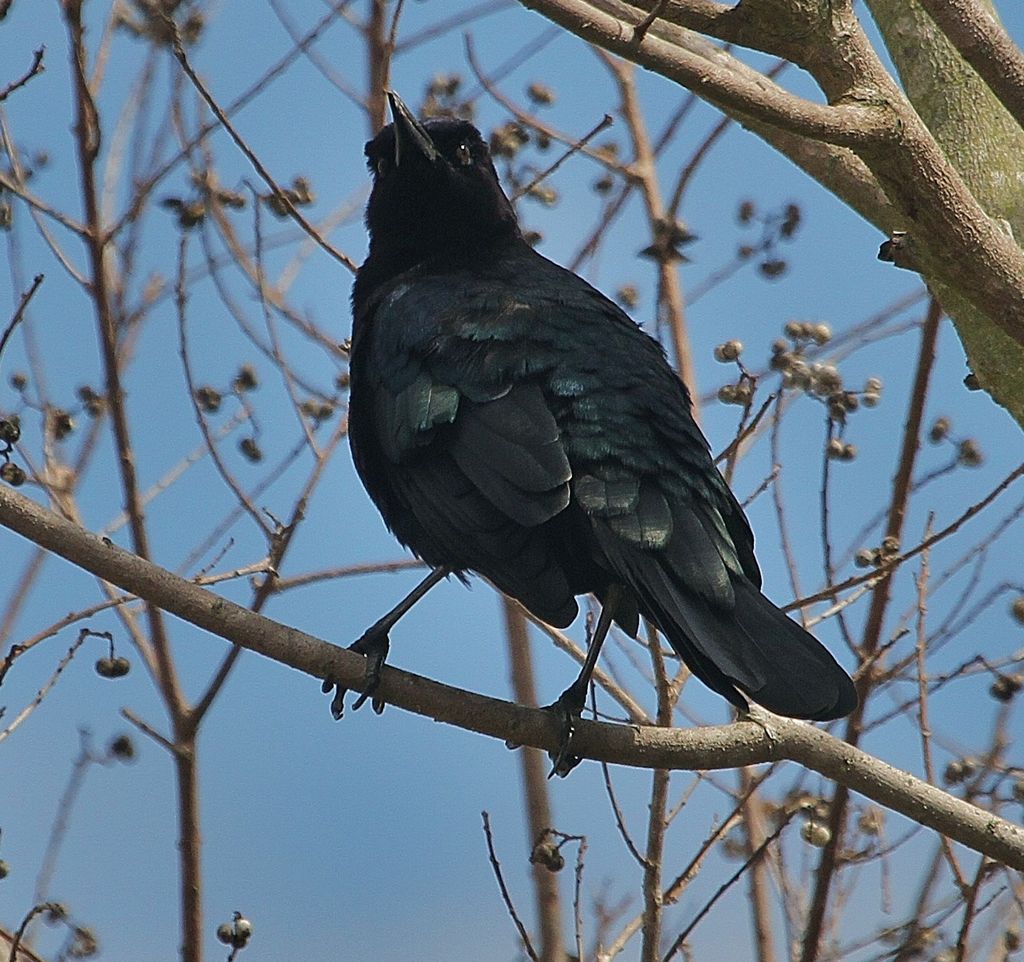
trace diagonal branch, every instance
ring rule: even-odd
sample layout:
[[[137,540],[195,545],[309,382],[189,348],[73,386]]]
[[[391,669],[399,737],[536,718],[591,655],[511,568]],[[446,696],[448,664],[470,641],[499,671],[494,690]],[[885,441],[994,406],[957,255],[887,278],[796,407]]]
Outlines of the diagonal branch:
[[[708,770],[789,759],[836,781],[1011,868],[1024,869],[1024,829],[860,751],[810,724],[770,715],[763,721],[685,729],[580,721],[575,743],[584,757],[640,768]],[[243,647],[318,678],[329,677],[347,687],[358,690],[365,681],[365,661],[359,655],[245,609],[96,536],[8,488],[0,487],[0,523],[40,546],[195,625]],[[379,692],[383,699],[404,709],[475,732],[549,751],[558,748],[561,727],[550,713],[456,689],[411,673],[384,667]]]

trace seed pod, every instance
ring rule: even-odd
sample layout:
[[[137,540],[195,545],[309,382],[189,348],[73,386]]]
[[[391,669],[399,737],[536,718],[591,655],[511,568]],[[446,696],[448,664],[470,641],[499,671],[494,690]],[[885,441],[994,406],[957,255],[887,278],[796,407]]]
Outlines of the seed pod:
[[[733,339],[717,345],[714,349],[714,356],[717,361],[725,363],[734,361],[741,355],[743,348],[743,344],[738,340]]]
[[[245,437],[239,443],[239,448],[244,457],[252,463],[257,463],[261,461],[263,457],[262,452],[255,438],[249,437]]]
[[[534,82],[529,85],[527,89],[527,94],[530,100],[535,104],[539,106],[549,106],[555,102],[555,96],[554,92],[550,87],[538,82]]]
[[[877,549],[863,548],[856,552],[854,559],[855,566],[862,568],[870,567],[878,563],[878,553]]]
[[[831,832],[827,826],[821,822],[814,820],[809,820],[802,825],[801,830],[801,836],[807,843],[815,847],[821,848],[828,844],[831,839]]]
[[[932,443],[938,443],[945,439],[948,435],[951,427],[951,423],[948,417],[943,416],[937,418],[932,424],[929,433],[929,438]]]
[[[0,468],[0,479],[14,487],[18,487],[24,484],[26,477],[25,473],[22,468],[13,462],[5,462]]]
[[[967,438],[960,442],[958,459],[960,464],[969,467],[975,467],[979,466],[983,463],[984,457],[979,446],[975,440],[971,438]]]
[[[207,413],[216,413],[221,408],[222,398],[220,392],[210,386],[201,386],[195,390],[195,397],[200,409]]]
[[[565,862],[564,858],[556,845],[548,840],[537,843],[531,853],[529,861],[533,864],[539,864],[552,873],[559,872],[564,868]]]
[[[817,323],[811,329],[811,338],[820,346],[829,342],[832,337],[832,332],[830,326],[824,323]]]
[[[990,688],[990,693],[996,700],[1004,703],[1011,701],[1014,697],[1022,688],[1022,680],[1020,675],[1006,675],[1000,674],[996,678]]]
[[[616,298],[623,306],[631,309],[636,307],[639,300],[639,292],[636,286],[632,284],[624,284],[616,291]]]

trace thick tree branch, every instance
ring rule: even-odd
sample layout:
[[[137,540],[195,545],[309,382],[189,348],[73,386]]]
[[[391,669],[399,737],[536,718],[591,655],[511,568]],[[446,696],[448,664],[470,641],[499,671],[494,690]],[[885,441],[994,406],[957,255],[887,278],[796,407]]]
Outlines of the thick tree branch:
[[[1024,129],[1024,55],[1006,32],[993,13],[976,0],[919,0],[921,6],[935,22],[965,60],[973,67],[1020,126]]]
[[[884,141],[891,142],[897,133],[896,117],[882,105],[851,101],[830,105],[816,103],[792,94],[766,78],[752,79],[746,72],[733,69],[734,58],[708,44],[706,51],[679,37],[665,38],[657,21],[645,35],[640,47],[633,43],[633,27],[640,17],[634,8],[617,0],[521,0],[524,6],[537,11],[582,38],[656,72],[692,90],[721,109],[738,110],[752,118],[795,134],[850,148]]]
[[[580,721],[576,745],[584,757],[635,767],[702,770],[727,768],[786,759],[797,762],[1010,867],[1024,871],[1024,829],[895,768],[807,723],[769,716],[767,720],[685,730]],[[211,633],[318,678],[329,678],[355,690],[364,682],[365,659],[299,630],[274,622],[183,579],[63,519],[9,488],[0,487],[0,523],[41,547]],[[550,713],[460,690],[386,666],[378,693],[384,700],[412,712],[502,740],[548,750],[557,748],[561,727]]]

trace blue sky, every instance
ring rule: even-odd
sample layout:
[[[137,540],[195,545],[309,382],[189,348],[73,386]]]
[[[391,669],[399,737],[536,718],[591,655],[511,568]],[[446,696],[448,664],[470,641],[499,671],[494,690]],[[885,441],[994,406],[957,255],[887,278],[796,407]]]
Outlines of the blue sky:
[[[516,957],[515,938],[487,864],[479,812],[489,810],[507,876],[527,917],[531,906],[517,757],[498,743],[389,708],[380,719],[364,710],[335,725],[314,680],[246,654],[209,718],[200,743],[209,958],[221,957],[212,931],[237,908],[254,920],[257,935],[242,958],[504,959]],[[827,321],[838,334],[917,288],[916,278],[875,260],[880,235],[751,135],[734,127],[718,145],[690,188],[681,214],[698,238],[680,269],[685,290],[695,288],[751,237],[734,219],[738,202],[751,197],[763,210],[796,201],[805,215],[797,238],[783,250],[791,266],[783,280],[770,283],[748,269],[689,308],[700,394],[717,388],[730,373],[711,359],[714,344],[738,336],[756,368],[788,319]],[[177,944],[173,782],[167,757],[137,733],[137,762],[90,771],[73,815],[51,891],[100,934],[106,960],[170,959]],[[123,705],[162,729],[164,716],[141,667],[116,684],[91,671],[103,643],[86,646],[34,716],[0,747],[0,853],[13,872],[0,886],[0,922],[11,927],[25,911],[83,726],[99,745],[124,728]],[[314,219],[348,203],[355,213],[330,238],[358,262],[366,251],[360,213],[368,185],[362,155],[366,121],[308,62],[299,61],[234,121],[280,183],[302,173],[315,187]],[[4,105],[15,142],[50,154],[33,187],[53,205],[77,210],[65,42],[56,7],[21,0],[0,29],[0,84],[27,67],[33,49],[45,42],[48,69]],[[454,685],[508,697],[501,611],[491,590],[480,582],[439,586],[393,633],[392,663]],[[48,276],[28,315],[54,403],[74,404],[74,387],[100,379],[93,320],[86,300],[57,265],[19,207],[17,230],[6,237],[9,271],[0,272],[0,316],[8,317],[34,273]],[[848,385],[879,375],[886,383],[882,406],[850,419],[858,461],[834,467],[837,541],[844,543],[882,503],[890,478],[918,334],[911,332],[867,346],[840,365]],[[932,510],[943,525],[1021,461],[1020,429],[984,395],[963,389],[964,355],[948,322],[942,332],[928,416],[950,415],[957,437],[976,436],[987,457],[983,469],[956,471],[930,487],[908,516],[908,539],[917,541]],[[128,387],[141,483],[152,486],[200,441],[181,379],[176,320],[170,300],[158,303],[142,332]],[[344,444],[330,466],[282,575],[402,556],[359,487]],[[188,311],[197,379],[226,386],[241,361],[256,361],[266,383],[252,398],[269,464],[299,436],[279,381],[241,335],[207,280],[194,287]],[[291,45],[268,5],[225,0],[214,6],[206,34],[191,56],[220,102],[227,103]],[[521,103],[528,83],[542,79],[558,96],[543,117],[578,137],[616,102],[611,82],[594,57],[573,37],[559,36],[500,82]],[[593,899],[606,885],[610,900],[637,891],[639,876],[615,831],[597,765],[586,764],[551,788],[557,828],[588,837],[586,892]],[[356,637],[416,581],[416,572],[321,583],[274,599],[268,614],[343,645]],[[820,585],[818,498],[824,418],[820,407],[804,398],[786,419],[783,479],[804,590]],[[157,560],[174,569],[233,501],[205,461],[148,508]],[[566,262],[600,211],[589,185],[601,172],[590,160],[575,158],[553,179],[562,199],[552,210],[523,204],[523,222],[544,232],[543,253]],[[642,295],[633,315],[651,329],[653,269],[636,254],[649,240],[641,209],[633,203],[586,275],[605,291],[636,282]],[[349,274],[321,252],[313,252],[292,287],[291,302],[339,340],[349,335]],[[3,647],[99,597],[93,580],[53,559]],[[983,679],[935,697],[936,741],[950,753],[982,743],[997,706],[982,696]],[[459,72],[472,84],[459,31],[416,48],[395,64],[393,86],[418,105],[426,81],[437,72]],[[470,26],[480,61],[492,68],[548,28],[545,20],[512,5]],[[937,670],[952,668],[979,650],[998,657],[1024,645],[1001,602],[935,658]],[[32,696],[74,637],[65,632],[18,663],[0,693],[9,720]],[[686,861],[725,807],[716,788],[701,787],[669,841],[667,872]],[[770,501],[762,496],[750,508],[768,593],[780,603],[791,598]],[[113,119],[138,68],[144,46],[121,35],[114,44],[102,99],[107,147],[116,142]],[[220,641],[175,621],[173,639],[187,690],[197,693],[225,650]],[[121,510],[115,471],[101,457],[81,484],[83,523],[98,530]],[[170,212],[151,211],[139,255],[145,271],[174,276],[178,237]],[[709,918],[694,938],[697,950],[740,953],[746,939],[735,900]],[[361,51],[353,30],[335,25],[315,49],[351,82],[363,85]],[[866,747],[916,771],[920,766],[916,734],[897,721],[869,740]],[[552,700],[575,674],[575,666],[535,635],[540,697]],[[329,388],[337,367],[329,356],[286,329],[282,336],[302,375]],[[657,129],[685,93],[643,72],[637,78],[651,127]],[[717,119],[701,107],[662,163],[666,185]],[[222,184],[243,190],[257,178],[226,137],[210,138]],[[988,552],[985,584],[1018,578],[1020,534],[1012,532]],[[616,790],[635,832],[644,825],[648,777],[616,771]],[[257,502],[279,516],[287,513],[310,462],[306,458]],[[669,920],[682,924],[725,877],[714,858]],[[723,448],[735,431],[736,409],[708,403],[702,419],[713,448]],[[741,499],[755,490],[772,465],[762,442],[741,465],[734,485]],[[3,359],[0,410],[17,403],[6,377],[26,367],[25,340],[18,335]],[[219,565],[229,568],[258,558],[260,541],[242,524]],[[409,2],[399,37],[411,36],[443,15],[438,2]],[[951,563],[999,518],[998,512],[934,554],[934,571]],[[287,265],[299,242],[294,232],[263,214],[264,230],[292,238],[266,255],[271,275]],[[707,721],[727,720],[723,702],[693,685],[686,705]],[[177,70],[164,59],[148,124],[164,124],[163,100]],[[857,903],[877,914],[877,867],[864,869]],[[247,286],[232,276],[226,282],[256,327],[261,314]],[[1024,7],[1006,0],[996,4],[1014,36],[1024,37]],[[3,535],[3,571],[21,572],[26,548]],[[239,478],[254,484],[266,468],[246,465],[230,443],[224,450]],[[293,1],[287,9],[305,28],[322,14],[323,4]],[[489,130],[507,115],[481,95],[477,122]],[[89,622],[131,652],[118,622],[106,614]],[[157,196],[183,196],[189,189],[186,171],[169,176]],[[903,573],[895,612],[912,605],[911,572]],[[949,450],[925,447],[921,472],[945,462]],[[849,664],[833,623],[820,636]],[[249,209],[233,221],[247,242],[254,229]],[[956,581],[934,607],[939,618],[958,594]],[[199,238],[191,235],[190,264],[201,265]],[[244,602],[249,590],[236,583],[223,592]],[[927,849],[920,837],[900,872]],[[84,251],[64,236],[71,257],[84,264]],[[678,798],[693,776],[680,774],[673,795]],[[444,3],[444,16],[467,5]],[[620,123],[607,136],[626,137]]]

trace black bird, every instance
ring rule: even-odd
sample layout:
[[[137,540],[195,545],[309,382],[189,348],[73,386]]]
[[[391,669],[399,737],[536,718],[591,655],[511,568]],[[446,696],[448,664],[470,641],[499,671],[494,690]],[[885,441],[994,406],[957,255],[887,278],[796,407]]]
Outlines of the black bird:
[[[858,702],[852,681],[823,646],[762,595],[751,529],[709,454],[708,444],[693,418],[688,390],[666,361],[662,348],[611,301],[576,275],[540,255],[525,241],[479,132],[468,122],[448,119],[419,123],[395,94],[388,93],[394,121],[365,146],[374,186],[365,212],[371,247],[354,285],[349,434],[357,472],[394,536],[435,569],[413,595],[377,623],[352,647],[369,655],[366,698],[376,685],[392,625],[424,591],[450,573],[477,572],[549,624],[565,628],[578,615],[576,596],[591,591],[604,606],[582,674],[557,702],[565,732],[556,770],[564,774],[579,760],[568,749],[573,720],[582,710],[596,653],[612,620],[635,636],[640,614],[652,621],[696,676],[742,711],[748,698],[783,716],[822,720],[846,716]],[[340,716],[342,691],[331,706]]]

